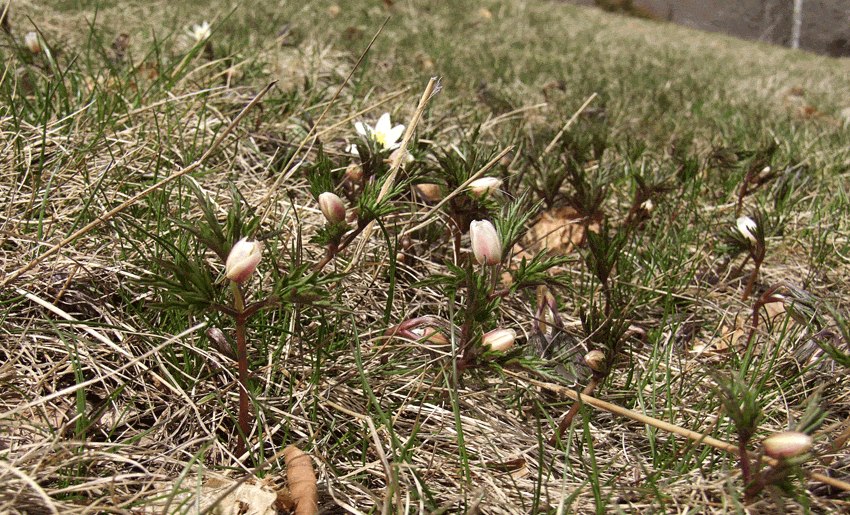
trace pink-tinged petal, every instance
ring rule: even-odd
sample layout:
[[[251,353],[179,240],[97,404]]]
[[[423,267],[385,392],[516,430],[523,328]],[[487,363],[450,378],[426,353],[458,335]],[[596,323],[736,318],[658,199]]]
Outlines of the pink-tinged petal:
[[[31,31],[24,35],[24,41],[25,45],[32,53],[36,54],[40,52],[41,50],[38,34],[34,31]]]
[[[253,273],[260,261],[263,245],[259,242],[250,242],[245,238],[241,238],[232,248],[226,261],[225,277],[236,282],[243,282]]]
[[[605,354],[601,350],[595,349],[587,353],[584,357],[585,364],[589,367],[596,372],[603,372],[605,364]]]
[[[492,223],[486,220],[474,221],[470,223],[470,237],[473,254],[477,262],[492,266],[501,262],[501,256],[502,252],[500,240],[495,228]]]
[[[345,221],[346,209],[342,200],[335,194],[331,192],[324,192],[317,197],[322,212],[326,218],[330,223],[339,223]]]
[[[492,177],[483,177],[472,181],[469,185],[469,192],[475,197],[486,197],[496,192],[501,186],[503,181],[500,179]]]
[[[776,459],[790,459],[801,455],[809,451],[813,444],[813,440],[810,436],[800,432],[794,431],[783,431],[785,432],[776,433],[765,439],[763,443],[765,451],[768,455]]]
[[[516,338],[516,331],[512,329],[496,329],[483,335],[482,340],[483,347],[488,348],[493,351],[506,352],[512,347]]]

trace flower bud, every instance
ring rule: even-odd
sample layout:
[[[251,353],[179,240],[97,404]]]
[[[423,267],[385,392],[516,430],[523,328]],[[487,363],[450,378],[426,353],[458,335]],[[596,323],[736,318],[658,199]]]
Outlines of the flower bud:
[[[421,183],[415,186],[421,195],[426,200],[429,202],[436,202],[440,200],[444,197],[443,193],[442,188],[439,184],[431,183]]]
[[[363,180],[364,172],[362,166],[355,163],[350,163],[346,169],[345,174],[346,179],[353,183],[359,183]]]
[[[800,432],[794,431],[785,431],[776,433],[765,439],[763,443],[766,454],[775,459],[790,459],[801,455],[807,452],[813,446],[813,441],[810,436]]]
[[[450,343],[443,334],[437,330],[430,327],[426,327],[419,330],[413,330],[414,334],[418,334],[429,342],[440,345],[444,345]]]
[[[31,52],[35,54],[40,52],[41,50],[38,34],[34,31],[32,31],[25,34],[24,39],[24,44]]]
[[[254,272],[261,259],[261,254],[263,246],[261,242],[249,242],[246,238],[242,238],[233,246],[227,258],[226,265],[225,277],[236,282],[243,282]]]
[[[589,352],[584,356],[585,364],[595,372],[604,372],[605,362],[605,355],[602,351],[597,349]]]
[[[495,228],[492,223],[486,220],[474,221],[470,223],[470,235],[472,250],[475,258],[477,262],[492,266],[500,263],[502,251],[500,240]]]
[[[484,198],[496,192],[501,186],[503,181],[500,179],[492,177],[483,177],[472,181],[469,185],[469,190],[472,195],[477,198]]]
[[[742,235],[753,244],[757,244],[757,240],[755,235],[757,228],[757,224],[751,217],[744,216],[737,219],[736,224],[738,232]]]
[[[516,331],[512,329],[496,329],[483,335],[482,340],[482,344],[485,349],[489,347],[489,350],[494,351],[506,352],[512,347],[516,338]]]
[[[339,223],[345,221],[346,209],[340,197],[331,192],[325,192],[320,194],[318,199],[321,210],[328,222],[333,223]]]

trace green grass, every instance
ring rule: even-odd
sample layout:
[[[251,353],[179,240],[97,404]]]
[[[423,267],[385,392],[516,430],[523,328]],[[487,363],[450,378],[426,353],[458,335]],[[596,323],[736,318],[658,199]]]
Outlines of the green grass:
[[[0,357],[0,504],[11,513],[197,512],[192,492],[215,495],[254,470],[273,492],[286,483],[281,449],[293,443],[315,458],[322,512],[473,513],[677,513],[776,512],[781,501],[775,486],[746,499],[737,456],[585,403],[556,446],[549,443],[573,402],[566,393],[599,379],[592,396],[737,446],[742,429],[752,429],[751,452],[772,432],[801,426],[817,437],[813,453],[832,460],[833,476],[847,477],[840,437],[847,416],[846,274],[848,261],[848,135],[841,125],[847,80],[846,62],[552,2],[504,0],[485,3],[357,0],[272,3],[234,7],[226,2],[126,3],[35,2],[10,8],[11,33],[0,43],[0,190],[6,200],[0,220]],[[248,302],[277,297],[247,322],[251,425],[246,456],[237,456],[239,389],[231,289],[221,279],[229,246],[245,234],[264,240],[263,262],[246,285]],[[411,154],[385,200],[378,188],[390,176],[389,155],[358,138],[353,121],[375,122],[383,111],[407,126],[430,77],[439,76],[442,90],[428,101],[408,149]],[[768,165],[776,173],[743,199],[741,214],[768,219],[764,257],[749,300],[741,301],[755,263],[733,234],[742,182]],[[501,271],[468,266],[470,220],[497,219],[506,254]],[[560,244],[536,258],[530,230],[544,213],[561,213],[573,208],[572,224],[589,231],[572,249]],[[500,195],[479,200],[462,191],[439,208],[422,198],[418,185],[436,182],[447,196],[506,148],[510,152],[483,175],[503,178]],[[800,476],[782,502],[790,513],[836,513],[846,507],[817,480]],[[381,212],[372,231],[327,226],[314,197],[332,188],[361,220]],[[736,376],[735,391],[751,389],[762,416],[754,428],[743,427],[719,387]],[[787,309],[770,318],[760,309],[758,329],[748,347],[754,302],[778,284]],[[422,316],[448,340],[387,337],[387,329]],[[482,333],[500,327],[517,330],[517,345],[506,354],[487,354],[479,344]],[[357,237],[318,271],[337,230]],[[544,282],[554,299],[561,327],[547,310],[534,328]],[[810,302],[817,318],[801,323],[788,316],[793,300]],[[213,22],[209,43],[195,44],[185,31],[205,19]],[[583,362],[589,349],[605,351],[604,368],[595,375]],[[24,34],[38,27],[43,47],[36,55],[23,45]],[[389,21],[359,66],[356,62],[387,17]],[[346,179],[357,165],[374,183]],[[820,350],[814,340],[839,348],[835,357]],[[276,85],[254,106],[248,104],[272,81]],[[121,32],[130,36],[123,51],[113,43]],[[363,155],[351,155],[345,147],[361,142]],[[823,472],[813,457],[802,468]],[[827,409],[823,421],[810,403]]]

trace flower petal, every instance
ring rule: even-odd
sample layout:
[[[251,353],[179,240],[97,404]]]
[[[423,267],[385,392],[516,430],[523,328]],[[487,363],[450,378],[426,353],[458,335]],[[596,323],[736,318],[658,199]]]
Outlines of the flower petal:
[[[365,126],[362,122],[358,121],[354,123],[355,127],[355,131],[364,136],[368,136],[368,134],[373,131],[371,131],[371,127],[370,127],[367,132],[367,126]]]
[[[389,113],[384,113],[379,119],[375,127],[374,132],[388,134],[391,129],[391,122]]]
[[[399,124],[394,127],[385,133],[386,135],[386,146],[395,145],[399,140],[404,132],[404,125]]]

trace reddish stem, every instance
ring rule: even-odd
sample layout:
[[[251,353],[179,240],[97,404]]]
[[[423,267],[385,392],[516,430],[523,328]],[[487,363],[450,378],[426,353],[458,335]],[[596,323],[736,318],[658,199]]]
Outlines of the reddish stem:
[[[350,232],[339,244],[335,243],[329,244],[325,257],[314,267],[313,271],[316,272],[321,271],[335,256],[337,254],[349,246],[354,239],[364,230],[367,224],[365,223],[359,223],[357,228]]]
[[[755,267],[751,275],[747,286],[742,298],[742,301],[746,301],[751,293],[754,286],[755,281],[759,271],[761,262],[757,260],[755,262]]]
[[[749,497],[750,494],[747,488],[750,484],[751,470],[749,456],[746,446],[746,441],[739,439],[738,445],[740,460],[740,465],[742,473],[742,480],[745,487],[745,501],[748,505],[750,501]]]
[[[239,374],[239,414],[238,419],[239,431],[236,455],[241,456],[247,448],[247,438],[249,430],[249,420],[248,405],[250,401],[247,388],[248,368],[246,326],[248,315],[245,309],[244,295],[240,284],[231,280],[231,287],[234,297],[234,305],[237,342],[237,355]]]
[[[574,418],[578,411],[581,403],[577,400],[559,424],[558,430],[555,435],[553,435],[549,442],[550,445],[556,445],[557,441],[563,439],[564,434],[571,425]],[[601,382],[604,377],[597,377],[595,374],[594,376],[582,392],[582,395],[590,395]]]
[[[239,414],[238,418],[239,426],[239,436],[236,454],[240,456],[244,453],[247,447],[247,437],[250,429],[249,424],[249,399],[247,382],[248,376],[248,366],[246,334],[246,319],[242,316],[237,316],[236,321],[237,352],[239,375]]]

